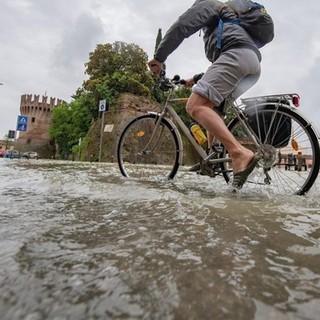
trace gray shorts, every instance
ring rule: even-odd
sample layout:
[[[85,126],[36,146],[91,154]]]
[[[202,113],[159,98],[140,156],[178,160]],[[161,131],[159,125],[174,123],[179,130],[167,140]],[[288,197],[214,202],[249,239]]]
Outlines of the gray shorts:
[[[258,81],[261,72],[259,60],[255,52],[250,49],[244,48],[235,48],[227,51],[221,54],[217,60],[211,65],[203,76],[192,89],[193,92],[205,97],[214,103],[214,106],[219,106],[226,97],[230,95],[235,99],[236,99],[249,89]]]

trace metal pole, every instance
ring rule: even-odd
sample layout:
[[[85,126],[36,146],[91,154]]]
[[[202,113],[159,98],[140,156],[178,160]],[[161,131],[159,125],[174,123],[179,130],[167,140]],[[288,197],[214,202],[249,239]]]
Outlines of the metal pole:
[[[104,121],[104,111],[102,111],[101,127],[100,138],[100,143],[99,158],[99,162],[101,162],[102,146],[103,137]]]
[[[82,140],[80,136],[79,141],[79,161],[81,161],[81,146]]]

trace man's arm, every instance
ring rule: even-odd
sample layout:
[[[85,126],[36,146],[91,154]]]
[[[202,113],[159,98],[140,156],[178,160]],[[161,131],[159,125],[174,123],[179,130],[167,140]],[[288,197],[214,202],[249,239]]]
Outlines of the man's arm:
[[[216,0],[197,0],[185,13],[181,15],[178,19],[170,28],[165,35],[158,48],[155,53],[154,58],[159,62],[165,62],[167,58],[172,52],[178,48],[185,38],[187,38],[198,31],[202,28],[206,26],[211,26],[218,25],[220,10],[225,4],[221,2]]]

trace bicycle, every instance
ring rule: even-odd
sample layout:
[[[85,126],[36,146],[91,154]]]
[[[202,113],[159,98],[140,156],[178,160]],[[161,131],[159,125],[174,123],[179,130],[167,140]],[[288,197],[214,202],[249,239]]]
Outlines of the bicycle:
[[[290,194],[305,195],[318,177],[320,162],[319,135],[311,122],[298,111],[300,100],[299,94],[294,93],[252,97],[243,99],[238,103],[230,97],[226,98],[224,110],[233,117],[227,126],[233,134],[241,143],[255,152],[260,152],[260,159],[256,167],[247,180],[244,186],[252,186],[271,189],[278,194]],[[168,96],[159,113],[146,111],[129,122],[120,135],[117,148],[117,159],[119,168],[123,177],[140,178],[161,177],[172,180],[177,174],[179,166],[183,164],[183,145],[181,133],[187,138],[200,158],[201,173],[211,177],[222,176],[228,184],[233,178],[232,163],[227,151],[221,143],[212,147],[208,153],[195,139],[188,128],[173,108],[172,103],[188,100],[173,97],[176,86],[183,84],[183,80],[176,76],[170,80],[163,75],[157,85],[164,91],[168,91]],[[295,156],[296,162],[289,163]]]

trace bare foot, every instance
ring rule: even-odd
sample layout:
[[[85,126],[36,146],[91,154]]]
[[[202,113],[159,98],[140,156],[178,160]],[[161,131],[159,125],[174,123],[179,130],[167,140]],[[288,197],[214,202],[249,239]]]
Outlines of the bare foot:
[[[246,169],[249,164],[254,157],[254,153],[250,150],[243,147],[243,149],[238,153],[233,155],[232,158],[232,164],[234,173],[236,173]]]

